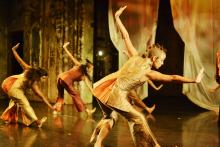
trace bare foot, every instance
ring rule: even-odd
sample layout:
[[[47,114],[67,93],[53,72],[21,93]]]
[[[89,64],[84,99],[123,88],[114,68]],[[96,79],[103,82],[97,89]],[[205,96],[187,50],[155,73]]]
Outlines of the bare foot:
[[[11,122],[9,121],[4,121],[5,124],[9,124]]]
[[[156,105],[155,104],[151,107],[147,107],[146,110],[147,112],[151,114],[155,109]]]
[[[92,114],[96,111],[96,107],[92,109],[88,109],[88,108],[85,110],[87,114],[89,117],[93,115]]]
[[[40,121],[39,119],[38,126],[40,128],[41,128],[44,122],[45,123],[47,119],[47,117],[42,117]]]
[[[53,109],[57,111],[61,111],[62,104],[60,103],[56,103],[53,107]]]

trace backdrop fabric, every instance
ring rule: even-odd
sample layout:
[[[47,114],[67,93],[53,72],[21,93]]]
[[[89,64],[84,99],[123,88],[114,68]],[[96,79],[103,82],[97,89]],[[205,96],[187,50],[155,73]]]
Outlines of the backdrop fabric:
[[[218,0],[177,0],[171,0],[171,6],[174,24],[175,28],[180,35],[185,44],[184,63],[184,76],[189,77],[194,77],[198,74],[199,70],[203,67],[205,68],[205,73],[201,84],[183,84],[183,92],[192,102],[201,107],[210,110],[218,111],[220,100],[220,91],[217,91],[214,93],[209,92],[209,89],[217,84],[215,79],[216,69],[216,53],[220,46],[220,41],[219,43],[220,36],[220,32],[217,30],[220,26],[220,9],[219,11],[220,1]]]

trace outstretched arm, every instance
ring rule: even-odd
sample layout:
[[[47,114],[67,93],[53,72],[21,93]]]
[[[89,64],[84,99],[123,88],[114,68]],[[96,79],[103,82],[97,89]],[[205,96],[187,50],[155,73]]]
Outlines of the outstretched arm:
[[[24,62],[18,54],[16,50],[19,46],[20,44],[21,43],[17,43],[12,49],[12,51],[14,55],[15,59],[16,59],[23,69],[23,70],[27,70],[27,69],[31,68],[31,66]]]
[[[185,77],[178,75],[169,75],[163,74],[159,72],[152,70],[148,73],[145,75],[151,80],[166,82],[170,82],[185,83],[200,83],[203,76],[204,69],[201,69],[198,75],[197,75],[196,79],[193,79]]]
[[[130,101],[133,101],[135,105],[141,108],[146,110],[148,113],[152,113],[154,111],[155,107],[155,105],[154,105],[151,107],[147,107],[145,104],[140,98],[135,90],[131,90],[128,94],[128,99],[130,99]]]
[[[34,92],[36,94],[40,97],[49,108],[53,110],[53,108],[51,104],[49,103],[47,99],[43,94],[40,89],[38,85],[38,82],[34,82],[32,86],[32,89]]]
[[[120,16],[127,6],[123,6],[125,7],[122,7],[118,10],[116,11],[115,15],[116,23],[121,33],[125,43],[127,50],[127,51],[129,55],[128,57],[136,55],[138,55],[138,53],[136,49],[134,47],[131,41],[128,33],[125,27],[121,21],[120,18]]]
[[[156,86],[152,81],[148,79],[147,81],[151,87],[158,91],[159,90],[163,87],[163,84],[159,85],[161,86],[156,87]]]
[[[75,65],[79,65],[80,67],[81,63],[75,58],[74,58],[72,54],[68,51],[67,47],[70,43],[71,42],[66,42],[63,46],[63,47],[65,51],[74,63]]]

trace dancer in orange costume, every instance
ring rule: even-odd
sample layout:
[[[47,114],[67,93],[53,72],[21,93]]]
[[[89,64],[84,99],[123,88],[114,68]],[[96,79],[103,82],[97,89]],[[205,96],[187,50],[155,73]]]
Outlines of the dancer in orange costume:
[[[28,126],[35,123],[39,127],[41,127],[44,122],[46,121],[47,117],[43,117],[43,118],[39,120],[36,115],[27,98],[25,94],[26,89],[31,89],[47,104],[49,108],[54,109],[40,90],[38,85],[41,80],[44,80],[47,75],[47,71],[41,68],[34,68],[24,62],[17,53],[16,50],[19,46],[19,43],[11,49],[16,59],[23,69],[24,70],[22,74],[10,76],[3,81],[2,86],[3,91],[9,96],[10,100],[9,106],[6,109],[1,116],[1,120],[2,118],[6,123],[10,123],[12,122],[16,123],[18,120],[18,110],[20,109],[22,113],[21,114],[23,122],[26,126]]]
[[[76,58],[74,58],[68,50],[67,47],[69,44],[69,42],[68,42],[64,44],[63,47],[65,51],[68,55],[75,65],[69,70],[58,75],[57,82],[58,95],[54,108],[55,109],[54,114],[61,111],[62,107],[64,103],[64,89],[67,91],[72,98],[73,102],[75,105],[78,111],[81,112],[85,110],[86,108],[86,112],[90,111],[94,112],[95,110],[96,109],[91,110],[87,109],[84,104],[82,100],[78,91],[74,88],[72,84],[76,81],[77,82],[84,81],[90,90],[92,91],[91,80],[90,76],[93,70],[93,64],[88,60],[86,60],[86,64],[85,65],[80,63]]]

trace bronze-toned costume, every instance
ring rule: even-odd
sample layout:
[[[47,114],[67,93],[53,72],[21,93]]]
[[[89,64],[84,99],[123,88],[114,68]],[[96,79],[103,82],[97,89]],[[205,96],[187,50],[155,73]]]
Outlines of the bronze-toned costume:
[[[149,58],[143,58],[139,56],[133,56],[125,63],[123,67],[116,72],[107,76],[94,84],[94,94],[97,98],[104,115],[103,119],[99,122],[101,123],[109,119],[114,119],[111,114],[114,110],[120,114],[125,117],[128,121],[131,133],[137,147],[138,146],[147,146],[151,145],[154,146],[156,141],[143,115],[132,107],[132,105],[128,102],[127,98],[128,94],[131,90],[136,88],[140,86],[147,81],[146,73],[151,70],[152,63]]]

